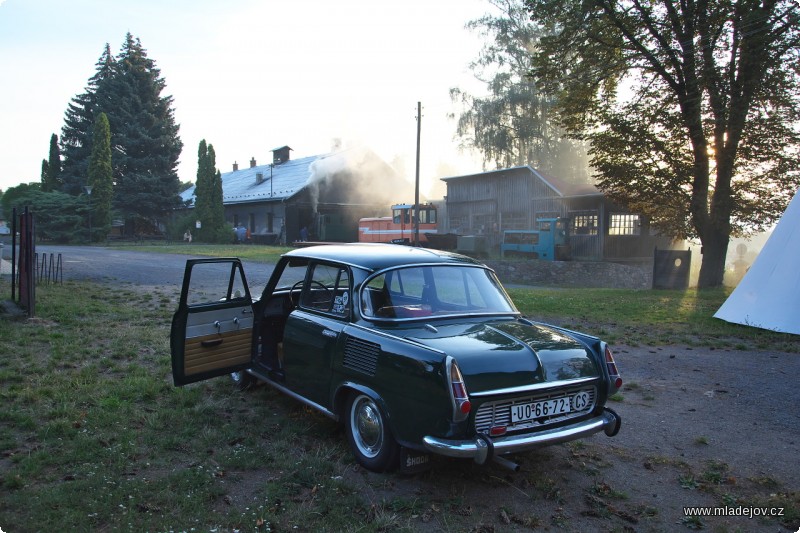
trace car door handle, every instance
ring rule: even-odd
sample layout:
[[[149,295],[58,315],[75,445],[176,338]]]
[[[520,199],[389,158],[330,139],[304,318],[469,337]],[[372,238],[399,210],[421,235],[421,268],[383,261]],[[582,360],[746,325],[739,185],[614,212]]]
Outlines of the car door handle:
[[[223,338],[219,338],[217,339],[209,340],[205,340],[201,341],[201,346],[207,348],[218,346],[222,343],[224,339]]]

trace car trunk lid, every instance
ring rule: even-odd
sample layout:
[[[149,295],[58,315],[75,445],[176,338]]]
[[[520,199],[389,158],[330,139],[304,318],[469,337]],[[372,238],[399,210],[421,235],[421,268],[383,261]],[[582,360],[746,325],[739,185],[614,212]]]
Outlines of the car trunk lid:
[[[409,330],[403,337],[447,353],[457,360],[463,374],[467,388],[471,393],[525,386],[533,384],[598,376],[598,368],[584,345],[559,330],[538,324],[531,324],[518,321],[495,321],[479,323],[472,322],[462,323],[436,324],[435,330],[424,328]]]

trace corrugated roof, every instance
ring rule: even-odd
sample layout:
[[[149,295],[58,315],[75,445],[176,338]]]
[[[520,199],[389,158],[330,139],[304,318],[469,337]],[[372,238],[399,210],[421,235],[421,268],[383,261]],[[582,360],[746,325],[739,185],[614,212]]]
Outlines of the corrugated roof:
[[[311,156],[293,160],[274,166],[269,164],[246,168],[221,174],[223,189],[223,204],[231,204],[257,202],[272,200],[285,200],[300,192],[307,184],[310,177],[310,165],[316,160],[323,156]],[[183,201],[191,200],[193,205],[194,201],[195,185],[180,194]],[[256,176],[260,173],[263,178],[259,183]]]
[[[589,196],[602,195],[601,191],[591,184],[578,184],[570,183],[554,177],[543,174],[529,165],[500,169],[473,174],[440,178],[442,181],[459,180],[457,179],[473,178],[479,176],[487,176],[497,174],[502,175],[508,171],[527,170],[534,176],[538,178],[551,188],[555,193],[562,197],[579,196]]]

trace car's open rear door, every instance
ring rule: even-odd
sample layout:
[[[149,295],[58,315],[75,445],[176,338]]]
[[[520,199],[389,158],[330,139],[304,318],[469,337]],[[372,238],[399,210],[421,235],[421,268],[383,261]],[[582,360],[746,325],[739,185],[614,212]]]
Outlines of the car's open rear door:
[[[253,328],[254,324],[253,305],[241,262],[235,258],[187,260],[179,305],[172,322],[170,339],[174,385],[182,385],[244,369],[251,365],[253,350]]]

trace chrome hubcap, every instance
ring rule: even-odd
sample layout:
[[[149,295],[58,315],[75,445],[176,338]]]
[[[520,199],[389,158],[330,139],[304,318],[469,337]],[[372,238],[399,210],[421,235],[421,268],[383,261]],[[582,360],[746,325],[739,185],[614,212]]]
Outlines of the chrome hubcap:
[[[352,425],[354,432],[355,441],[361,453],[368,457],[374,457],[381,451],[383,436],[382,421],[376,405],[369,399],[365,397],[360,397],[354,404],[352,412]]]

